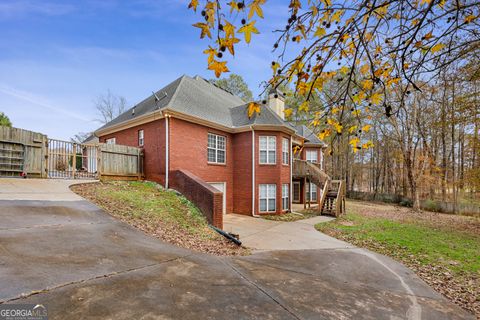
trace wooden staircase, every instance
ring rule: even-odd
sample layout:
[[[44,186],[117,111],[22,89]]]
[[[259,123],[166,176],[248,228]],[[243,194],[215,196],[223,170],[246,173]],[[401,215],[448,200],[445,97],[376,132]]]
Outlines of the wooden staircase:
[[[332,215],[337,217],[345,213],[345,193],[346,193],[344,180],[328,180],[325,184],[323,189],[321,201],[320,202],[321,214]]]
[[[321,214],[333,215],[333,216],[337,217],[345,213],[345,202],[346,186],[344,180],[331,180],[330,176],[320,169],[318,165],[304,160],[294,159],[293,174],[296,178],[307,177],[309,181],[319,186],[324,185],[319,207],[321,210]]]

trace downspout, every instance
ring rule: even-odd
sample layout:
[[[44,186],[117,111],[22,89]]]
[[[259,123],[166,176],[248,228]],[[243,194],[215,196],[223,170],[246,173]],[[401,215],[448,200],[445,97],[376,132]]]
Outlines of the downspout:
[[[293,212],[293,206],[292,208],[293,202],[293,159],[293,149],[292,136],[290,136],[290,151],[289,149],[290,155],[290,183],[289,192],[290,194],[289,198],[290,202],[289,204],[290,212]]]
[[[255,214],[255,202],[256,204],[255,197],[256,194],[255,189],[256,191],[255,175],[255,132],[252,125],[250,127],[252,131],[252,216],[255,217],[259,217],[259,216]]]
[[[165,189],[169,189],[169,115],[165,114]]]

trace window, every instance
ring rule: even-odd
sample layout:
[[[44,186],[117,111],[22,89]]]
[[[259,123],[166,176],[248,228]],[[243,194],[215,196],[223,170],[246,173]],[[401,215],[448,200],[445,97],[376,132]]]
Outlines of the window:
[[[311,183],[310,183],[306,185],[307,187],[306,196],[306,200],[315,201],[316,203],[317,199],[317,187],[315,184]]]
[[[261,184],[259,185],[260,193],[259,191],[260,205],[260,212],[275,212],[276,210],[276,185],[274,184]]]
[[[306,160],[309,161],[307,162],[318,163],[318,154],[317,150],[307,150],[306,153]]]
[[[283,184],[282,187],[282,210],[288,210],[289,208],[289,184]]]
[[[290,164],[289,163],[289,152],[290,146],[289,139],[285,138],[283,138],[282,143],[282,163],[286,165]]]
[[[259,142],[260,158],[259,160],[260,164],[275,164],[276,162],[276,137],[274,136],[261,136],[259,138]]]
[[[140,146],[144,146],[144,130],[139,130],[138,133],[138,145]]]
[[[208,162],[215,163],[220,163],[224,164],[225,163],[226,147],[226,137],[210,133],[208,133],[208,141],[207,152]]]
[[[106,144],[116,144],[116,138],[110,138],[105,140]]]

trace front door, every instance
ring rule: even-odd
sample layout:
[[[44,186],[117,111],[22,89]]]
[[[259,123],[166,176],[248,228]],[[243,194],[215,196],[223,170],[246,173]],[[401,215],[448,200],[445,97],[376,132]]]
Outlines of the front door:
[[[208,183],[219,191],[223,193],[223,214],[227,213],[226,212],[226,182],[217,182],[213,183]]]
[[[293,184],[293,202],[298,203],[300,202],[300,182],[298,181],[294,181]]]

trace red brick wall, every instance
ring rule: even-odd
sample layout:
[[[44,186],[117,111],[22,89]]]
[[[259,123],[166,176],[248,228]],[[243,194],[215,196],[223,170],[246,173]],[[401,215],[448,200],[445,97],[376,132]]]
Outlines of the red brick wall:
[[[255,174],[256,177],[255,204],[257,214],[271,214],[271,212],[267,213],[263,213],[259,211],[259,184],[276,184],[276,213],[282,213],[282,208],[281,204],[282,198],[282,184],[290,184],[290,165],[282,165],[282,137],[289,138],[291,137],[280,132],[268,131],[255,131],[255,161],[256,165]],[[276,136],[276,165],[264,164],[259,164],[259,136]]]
[[[188,171],[184,170],[171,171],[170,182],[172,187],[183,194],[188,199],[194,203],[199,208],[206,218],[208,222],[218,228],[223,229],[223,194],[210,185],[206,183],[200,178]]]
[[[233,152],[234,170],[235,174],[233,175],[235,190],[233,198],[234,205],[233,212],[241,214],[251,215],[252,211],[252,135],[252,131],[235,134],[233,137]]]
[[[169,118],[170,138],[170,171],[181,170],[185,170],[189,171],[197,176],[205,182],[226,182],[226,208],[227,212],[234,212],[233,207],[233,195],[234,191],[233,174],[234,161],[233,152],[233,139],[231,134],[175,118]],[[222,135],[226,137],[226,164],[209,164],[207,160],[207,155],[208,133],[212,133]]]
[[[119,144],[138,147],[138,130],[144,130],[144,151],[145,155],[144,162],[145,179],[158,182],[164,185],[165,183],[165,119],[160,119],[151,122],[106,135],[99,138],[100,142],[105,142],[105,140],[113,137],[116,139],[116,143]]]

